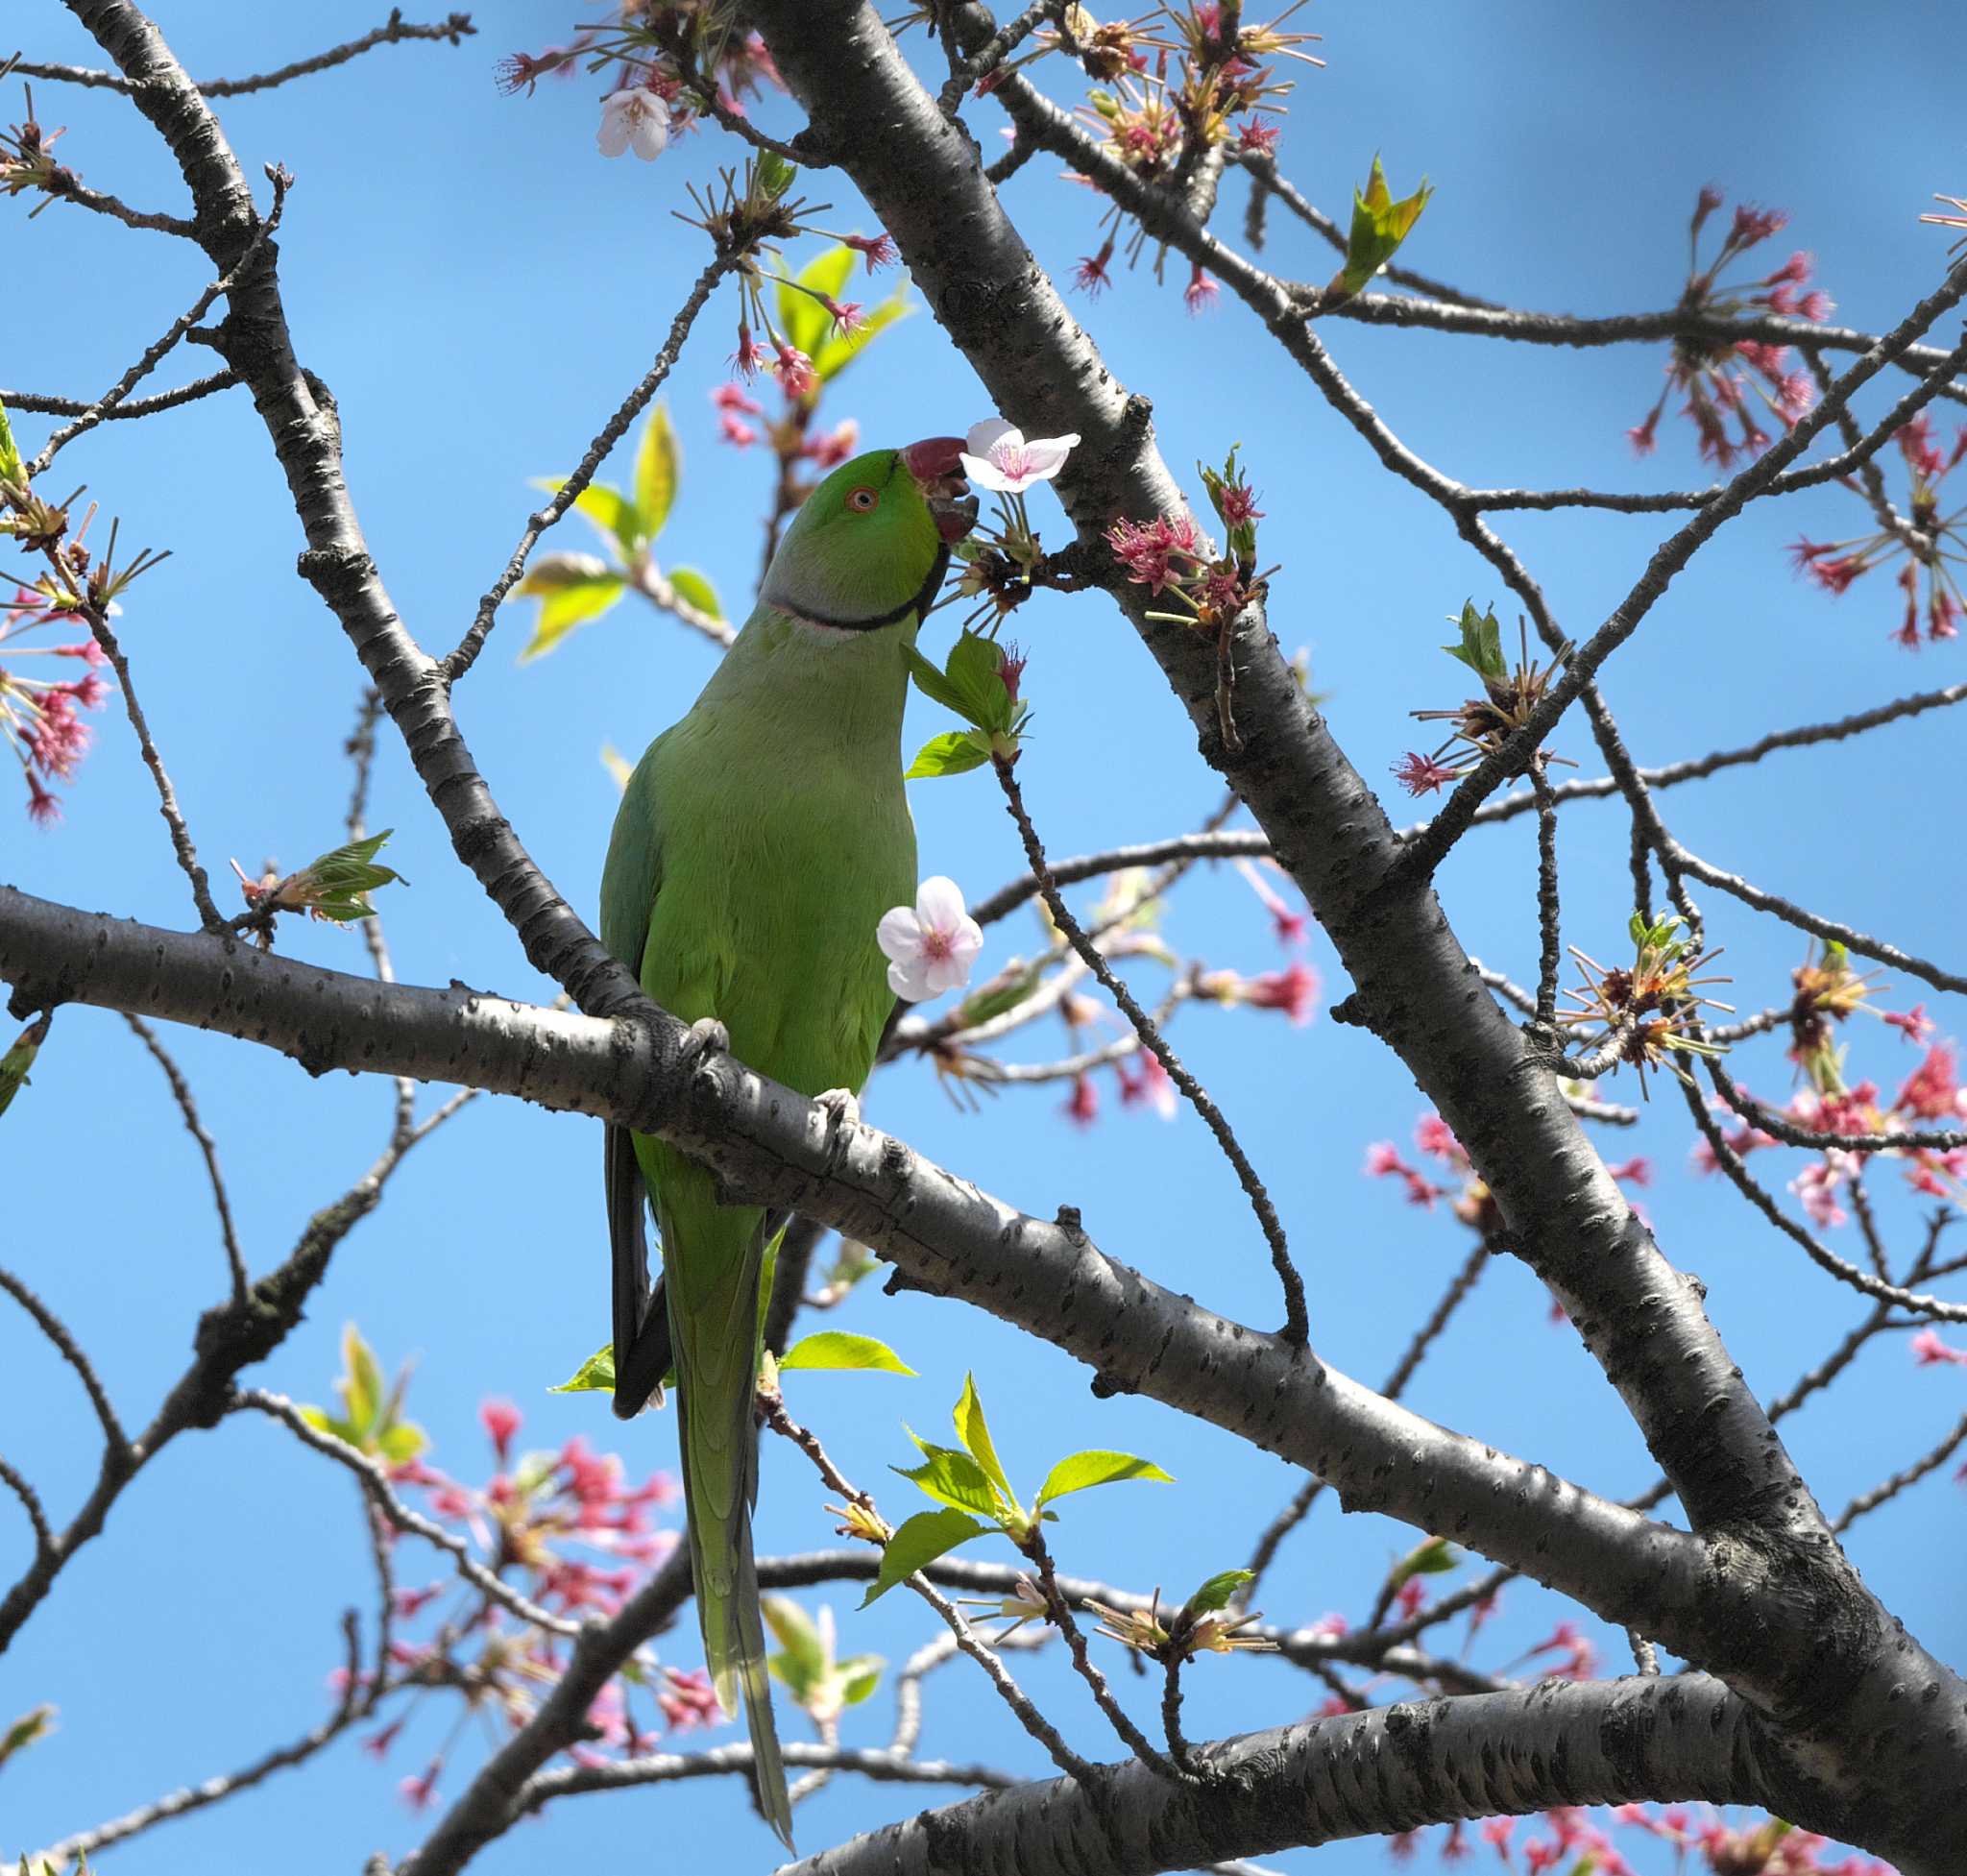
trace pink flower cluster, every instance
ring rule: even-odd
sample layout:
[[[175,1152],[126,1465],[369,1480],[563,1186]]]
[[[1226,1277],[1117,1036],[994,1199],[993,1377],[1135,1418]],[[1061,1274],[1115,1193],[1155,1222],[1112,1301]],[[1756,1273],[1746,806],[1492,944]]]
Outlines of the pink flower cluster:
[[[1789,349],[1785,345],[1688,335],[1675,340],[1665,369],[1666,383],[1646,418],[1627,432],[1635,451],[1643,455],[1655,449],[1657,426],[1669,398],[1678,391],[1688,398],[1682,414],[1695,426],[1700,456],[1727,472],[1739,454],[1758,455],[1769,443],[1752,398],[1786,430],[1813,405],[1816,388],[1808,372],[1791,368]],[[1723,285],[1720,277],[1740,257],[1780,231],[1788,222],[1785,213],[1738,205],[1717,253],[1704,268],[1696,262],[1680,298],[1682,311],[1727,316],[1761,313],[1822,322],[1834,307],[1823,289],[1808,287],[1813,264],[1809,254],[1797,251],[1772,272],[1757,280]],[[1690,229],[1690,247],[1696,256],[1703,227],[1722,203],[1721,193],[1711,185],[1700,192]]]
[[[1960,427],[1950,450],[1941,446],[1933,434],[1931,415],[1922,411],[1894,434],[1908,474],[1909,491],[1902,525],[1882,525],[1873,533],[1827,543],[1801,537],[1789,549],[1794,567],[1834,596],[1841,596],[1854,582],[1879,566],[1900,562],[1894,581],[1904,596],[1900,621],[1890,637],[1905,649],[1917,650],[1923,641],[1936,643],[1958,638],[1967,597],[1955,567],[1967,558],[1967,505],[1941,516],[1941,483],[1967,456],[1967,425]]]
[[[1962,1087],[1956,1046],[1950,1041],[1931,1044],[1889,1104],[1883,1104],[1879,1084],[1869,1079],[1827,1093],[1808,1086],[1796,1092],[1783,1111],[1798,1125],[1816,1133],[1852,1136],[1905,1133],[1919,1128],[1967,1121],[1967,1088]],[[1789,1182],[1809,1217],[1821,1229],[1835,1229],[1849,1222],[1839,1193],[1872,1157],[1885,1157],[1901,1162],[1907,1186],[1917,1194],[1956,1203],[1967,1189],[1967,1148],[1894,1147],[1879,1150],[1828,1148]],[[1748,1124],[1723,1136],[1738,1155],[1778,1144],[1771,1136]],[[1911,1042],[1931,1029],[1920,1010],[1892,1021]],[[1702,1174],[1717,1170],[1716,1158],[1704,1138],[1693,1149],[1692,1163]]]
[[[677,1483],[660,1472],[632,1486],[618,1456],[596,1452],[577,1435],[552,1450],[514,1452],[522,1416],[509,1401],[490,1400],[479,1410],[497,1468],[481,1486],[467,1485],[417,1458],[389,1468],[396,1487],[422,1495],[426,1513],[466,1536],[482,1564],[546,1610],[574,1619],[612,1616],[678,1541],[675,1531],[657,1527],[653,1515],[678,1498]],[[567,1666],[567,1645],[465,1583],[442,1580],[394,1590],[391,1616],[401,1625],[427,1619],[431,1630],[421,1639],[399,1633],[390,1645],[387,1691],[449,1689],[516,1731],[526,1723]],[[724,1717],[704,1670],[672,1669],[643,1650],[629,1678],[610,1680],[589,1710],[597,1738],[570,1751],[583,1763],[647,1752],[662,1733],[723,1723]],[[433,1805],[449,1744],[418,1772],[400,1781],[401,1793],[417,1810]],[[363,1741],[365,1750],[379,1759],[389,1754],[412,1715],[404,1711]],[[632,1715],[629,1698],[645,1691],[654,1708],[644,1724]],[[338,1693],[350,1685],[344,1669],[329,1678]],[[395,1531],[384,1524],[381,1540],[393,1546]]]
[[[1656,1806],[1628,1803],[1601,1815],[1612,1828],[1639,1832],[1673,1846],[1676,1870],[1685,1868],[1690,1853],[1709,1876],[1740,1876],[1752,1870],[1761,1876],[1894,1876],[1888,1864],[1858,1854],[1828,1862],[1829,1840],[1811,1833],[1768,1821],[1733,1825],[1705,1806],[1701,1817],[1687,1806]],[[1533,1820],[1503,1816],[1482,1821],[1479,1836],[1506,1869],[1537,1872],[1590,1868],[1594,1876],[1639,1876],[1636,1866],[1614,1842],[1612,1834],[1580,1807],[1556,1807]],[[1467,1825],[1450,1825],[1438,1847],[1443,1862],[1459,1862],[1470,1854]],[[1418,1831],[1392,1839],[1396,1856],[1410,1858],[1419,1843]],[[1518,1824],[1546,1833],[1516,1843]]]
[[[0,738],[19,761],[28,793],[27,812],[36,822],[48,826],[61,817],[61,800],[47,784],[72,781],[90,745],[93,732],[79,713],[101,709],[110,693],[109,683],[96,672],[109,660],[92,638],[59,646],[21,643],[38,628],[76,615],[52,609],[41,594],[22,587],[0,620]],[[34,656],[80,661],[86,669],[77,677],[28,676],[19,661]]]

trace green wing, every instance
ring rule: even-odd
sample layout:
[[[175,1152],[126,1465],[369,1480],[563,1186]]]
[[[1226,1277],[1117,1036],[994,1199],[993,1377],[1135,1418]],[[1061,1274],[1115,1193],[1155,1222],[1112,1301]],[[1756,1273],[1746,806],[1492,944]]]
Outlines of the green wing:
[[[667,1307],[659,1293],[652,1299],[646,1237],[646,1190],[630,1129],[611,1122],[604,1128],[604,1184],[611,1248],[613,1341],[617,1374],[615,1405],[618,1415],[630,1418],[659,1390],[672,1364]],[[603,872],[600,898],[600,938],[605,947],[640,980],[652,910],[662,881],[662,840],[653,773],[660,737],[644,755],[622,794]]]

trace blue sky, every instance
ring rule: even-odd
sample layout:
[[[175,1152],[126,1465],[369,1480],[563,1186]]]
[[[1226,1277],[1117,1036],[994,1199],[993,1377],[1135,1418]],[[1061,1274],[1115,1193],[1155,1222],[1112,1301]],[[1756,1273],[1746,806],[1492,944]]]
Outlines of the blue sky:
[[[340,401],[352,490],[396,605],[427,649],[454,643],[522,526],[532,476],[565,472],[647,361],[703,256],[670,210],[731,152],[693,137],[653,166],[595,155],[599,79],[499,97],[492,61],[565,32],[553,6],[498,5],[461,50],[406,45],[221,112],[249,175],[279,159],[298,176],[279,247],[297,348]],[[1908,56],[1942,15],[1893,5],[1854,36],[1847,9],[1323,6],[1301,14],[1331,63],[1300,84],[1280,149],[1284,171],[1333,210],[1378,149],[1398,190],[1427,174],[1439,191],[1408,251],[1415,266],[1513,305],[1591,312],[1656,308],[1680,290],[1686,219],[1701,183],[1792,212],[1785,243],[1813,250],[1843,322],[1884,329],[1938,279],[1944,241],[1913,219],[1933,190],[1961,188],[1946,61]],[[61,1731],[4,1772],[0,1850],[12,1855],[244,1762],[324,1715],[341,1608],[369,1593],[352,1482],[264,1425],[184,1438],[132,1488],[0,1668],[0,1716],[52,1699]],[[302,540],[256,418],[236,395],[85,439],[61,463],[139,542],[175,551],[130,597],[123,638],[206,862],[302,861],[338,838],[358,672],[342,636],[291,569]],[[595,1401],[544,1393],[605,1335],[605,1253],[592,1122],[481,1101],[420,1153],[341,1253],[304,1327],[253,1379],[325,1401],[345,1321],[415,1371],[410,1406],[460,1474],[479,1470],[478,1401],[509,1395],[543,1446],[584,1430],[642,1470],[673,1462],[673,1420],[617,1430]],[[1180,475],[1238,441],[1267,507],[1275,629],[1309,653],[1337,735],[1372,779],[1414,742],[1408,711],[1460,698],[1442,615],[1504,597],[1436,509],[1385,475],[1232,302],[1189,320],[1172,268],[1078,308],[1118,377],[1153,397],[1160,447]],[[1069,1571],[1171,1591],[1237,1561],[1297,1480],[1282,1465],[1143,1401],[1092,1401],[1083,1370],[973,1309],[865,1286],[832,1322],[891,1341],[921,1378],[809,1377],[792,1397],[853,1475],[877,1483],[975,1374],[1013,1473],[1033,1478],[1069,1445],[1120,1446],[1156,1458],[1178,1483],[1117,1488],[1067,1514],[1056,1549]],[[5,1257],[73,1326],[129,1422],[148,1418],[223,1279],[203,1175],[153,1066],[108,1012],[67,1010],[6,1131]],[[1237,1126],[1290,1226],[1323,1355],[1375,1382],[1467,1249],[1462,1230],[1359,1175],[1371,1141],[1406,1138],[1423,1105],[1402,1067],[1356,1029],[1195,1010],[1175,1038]],[[1789,578],[1783,544],[1861,529],[1854,499],[1832,488],[1744,517],[1678,581],[1604,676],[1637,758],[1665,762],[1967,675],[1960,644],[1910,657],[1887,643],[1894,596],[1875,578],[1835,602]],[[1103,1248],[1229,1314],[1268,1326],[1278,1313],[1263,1246],[1200,1125],[1117,1111],[1076,1132],[1050,1089],[958,1108],[925,1069],[902,1067],[871,1085],[868,1117],[1033,1213],[1075,1203]],[[1789,754],[1663,804],[1694,851],[1928,956],[1958,957],[1960,874],[1932,830],[1957,762],[1958,727],[1939,712],[1836,752]],[[1623,437],[1657,394],[1663,347],[1567,353],[1332,325],[1337,362],[1415,450],[1468,481],[1676,488],[1704,480],[1686,426],[1668,418],[1657,458],[1635,464]],[[688,707],[715,654],[670,623],[627,604],[536,666],[515,665],[526,620],[509,613],[458,697],[461,722],[507,816],[575,906],[592,906],[616,792],[597,749],[635,750]],[[1033,816],[1056,855],[1183,830],[1219,799],[1185,719],[1111,607],[1043,597],[1020,621],[1038,731],[1021,772]],[[1493,1266],[1408,1397],[1417,1408],[1615,1497],[1650,1482],[1647,1455],[1601,1377],[1520,1266]],[[31,223],[12,205],[0,384],[94,394],[201,290],[206,263],[185,245],[57,207]],[[265,1269],[381,1145],[389,1089],[207,1036],[171,1035],[223,1153],[250,1261]],[[1653,1156],[1647,1212],[1764,1396],[1821,1358],[1858,1308],[1715,1184],[1688,1178],[1685,1113],[1665,1098],[1606,1150]],[[345,1871],[419,1837],[394,1788],[443,1738],[433,1706],[384,1769],[346,1742],[312,1767],[113,1854],[139,1876],[279,1850],[290,1876]],[[190,912],[124,724],[110,716],[53,833],[0,801],[0,877],[47,897],[182,927]],[[386,731],[372,816],[412,885],[384,901],[405,979],[550,995],[467,874]],[[766,465],[717,444],[709,400],[731,344],[729,300],[714,304],[668,392],[686,459],[665,557],[702,566],[735,606],[754,581]],[[1958,1371],[1918,1371],[1891,1337],[1788,1429],[1805,1472],[1832,1510],[1929,1446],[1960,1410]],[[721,1871],[769,1868],[772,1843],[729,1785],[569,1803],[484,1853],[491,1875],[690,1831]],[[18,1320],[0,1319],[0,1446],[65,1517],[94,1466],[87,1415],[64,1369]],[[874,443],[965,427],[988,407],[924,313],[888,333],[829,398]],[[1871,1583],[1936,1652],[1960,1660],[1967,1627],[1944,1586],[1963,1507],[1943,1480],[1860,1523],[1851,1550]],[[1503,517],[1568,632],[1582,637],[1620,599],[1664,527],[1653,518]],[[1327,1501],[1284,1551],[1262,1600],[1281,1620],[1363,1611],[1410,1532]],[[1534,970],[1529,823],[1474,834],[1443,872],[1445,901],[1468,948],[1523,980]],[[287,13],[182,0],[159,23],[195,75],[261,70],[375,24],[349,0]],[[109,94],[37,85],[39,113],[85,180],[142,206],[182,210],[182,191],[146,126]],[[1014,833],[984,778],[914,786],[922,862],[980,895],[1021,870]],[[1585,804],[1563,822],[1566,937],[1607,957],[1629,911],[1623,816]],[[1167,921],[1178,950],[1251,972],[1284,962],[1248,888],[1227,869],[1185,886]],[[1192,1676],[1191,1728],[1210,1735],[1296,1719],[1322,1692],[1287,1668],[1211,1659]],[[1007,192],[1034,255],[1058,277],[1096,244],[1094,202],[1040,158]],[[947,1669],[934,1690],[924,1749],[1040,1767],[981,1684]],[[1802,941],[1718,902],[1708,908],[1744,1010],[1782,1000]],[[759,1547],[780,1553],[831,1542],[815,1483],[767,1453]],[[807,1849],[918,1807],[918,1796],[838,1784],[801,1815]],[[1081,1692],[1050,1658],[1020,1670],[1089,1754],[1113,1749]],[[1566,1613],[1541,1591],[1513,1588],[1481,1661],[1499,1666]],[[928,1630],[902,1597],[844,1622],[847,1644],[900,1659]],[[62,9],[15,10],[27,57],[96,61]],[[1323,280],[1329,253],[1274,212],[1270,264]],[[294,956],[360,969],[359,939],[319,926],[281,934]],[[1852,1064],[1892,1086],[1915,1058],[1870,1025]],[[1736,1072],[1780,1099],[1789,1071],[1765,1043]],[[833,227],[872,227],[845,181],[823,177]],[[1882,1213],[1902,1249],[1918,1220],[1882,1167]],[[1322,1851],[1321,1872],[1382,1868],[1371,1842]],[[1036,940],[1017,918],[992,932],[985,968]],[[1957,1035],[1958,1005],[1902,985],[1887,1004],[1924,1000]],[[1583,724],[1566,721],[1555,746],[1596,773]],[[0,1575],[28,1554],[12,1517],[0,1523]],[[441,1789],[454,1796],[481,1747],[468,1740]],[[882,1693],[848,1738],[886,1738]],[[1042,495],[1032,517],[1055,546],[1064,525]],[[162,381],[209,368],[187,347]],[[944,726],[917,698],[911,739]],[[1344,985],[1315,932],[1329,1001]]]

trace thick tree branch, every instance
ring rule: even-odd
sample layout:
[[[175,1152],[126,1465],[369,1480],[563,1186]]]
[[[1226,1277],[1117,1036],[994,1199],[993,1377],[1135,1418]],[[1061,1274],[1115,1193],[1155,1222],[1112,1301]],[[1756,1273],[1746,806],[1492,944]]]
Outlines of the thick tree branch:
[[[974,1876],[990,1869],[1070,1869],[1078,1876],[1139,1876],[1465,1817],[1529,1813],[1556,1806],[1621,1802],[1634,1795],[1780,1804],[1762,1770],[1757,1722],[1743,1705],[1707,1676],[1679,1674],[1584,1684],[1549,1681],[1533,1690],[1391,1706],[1199,1747],[1200,1782],[1172,1782],[1135,1762],[1108,1766],[1093,1788],[1061,1779],[983,1796],[886,1827],[788,1867],[781,1876]]]
[[[644,1023],[610,1023],[470,991],[383,985],[257,951],[72,912],[0,887],[0,973],[34,1003],[54,999],[131,1006],[282,1049],[318,1074],[333,1067],[453,1080],[567,1110],[612,1117],[665,1137],[711,1164],[734,1189],[828,1225],[878,1250],[930,1289],[963,1296],[1088,1362],[1107,1388],[1146,1393],[1322,1474],[1352,1507],[1387,1510],[1507,1558],[1619,1620],[1642,1620],[1665,1642],[1680,1634],[1663,1604],[1685,1596],[1688,1615],[1705,1630],[1711,1599],[1702,1546],[1409,1414],[1277,1338],[1254,1332],[1176,1296],[1099,1252],[1069,1212],[1053,1224],[1023,1215],[865,1125],[842,1130],[804,1098],[757,1077],[732,1059],[689,1056],[684,1026],[658,1011]]]

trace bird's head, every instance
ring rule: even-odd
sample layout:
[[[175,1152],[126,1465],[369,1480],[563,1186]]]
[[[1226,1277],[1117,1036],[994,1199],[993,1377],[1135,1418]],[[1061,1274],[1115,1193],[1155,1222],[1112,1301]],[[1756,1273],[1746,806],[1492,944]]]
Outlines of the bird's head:
[[[933,601],[946,573],[952,546],[973,528],[979,504],[965,483],[959,460],[962,439],[937,436],[900,449],[866,452],[835,470],[813,490],[783,537],[760,593],[766,604],[817,623],[857,631],[879,629],[920,615]]]

